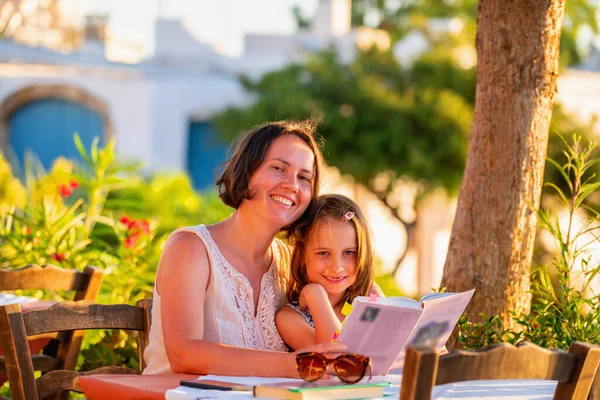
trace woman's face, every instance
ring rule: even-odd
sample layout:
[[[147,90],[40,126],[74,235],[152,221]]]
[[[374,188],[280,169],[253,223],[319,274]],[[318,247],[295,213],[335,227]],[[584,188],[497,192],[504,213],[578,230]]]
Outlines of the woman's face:
[[[315,157],[310,147],[298,137],[290,135],[286,135],[278,138],[273,141],[267,153],[263,162],[250,178],[249,187],[252,194],[252,198],[241,202],[248,207],[252,207],[255,214],[262,215],[266,221],[272,221],[278,230],[294,222],[301,216],[308,206],[312,197],[313,189]]]

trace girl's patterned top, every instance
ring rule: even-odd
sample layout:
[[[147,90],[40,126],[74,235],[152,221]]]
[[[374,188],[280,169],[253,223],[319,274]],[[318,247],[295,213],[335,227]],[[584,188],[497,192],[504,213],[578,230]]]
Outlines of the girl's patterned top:
[[[305,319],[308,324],[313,328],[315,327],[314,324],[311,313],[310,312],[308,307],[307,306],[305,310],[300,310],[299,301],[295,300],[291,302],[286,305],[288,306],[300,313]]]

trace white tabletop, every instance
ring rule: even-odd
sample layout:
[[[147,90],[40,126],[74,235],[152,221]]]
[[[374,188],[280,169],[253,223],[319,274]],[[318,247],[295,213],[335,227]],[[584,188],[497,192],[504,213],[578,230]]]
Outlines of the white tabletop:
[[[471,400],[475,399],[498,400],[537,400],[542,399],[551,400],[556,387],[556,381],[528,380],[507,380],[503,381],[478,381],[460,382],[446,385],[436,386],[433,391],[433,400]],[[248,399],[253,397],[251,392],[239,392],[195,389],[181,386],[166,392],[166,400],[189,400],[212,399]],[[249,384],[257,384],[278,381],[271,378],[205,376],[202,378]],[[384,388],[384,400],[399,399],[401,375],[387,375],[393,385],[388,388]]]
[[[518,400],[536,400],[541,399],[552,400],[557,385],[557,381],[529,380],[505,380],[481,381],[477,381],[459,382],[435,387],[433,398],[437,400],[457,399],[466,400],[478,399],[501,400],[513,399]]]
[[[35,298],[26,296],[19,296],[12,293],[2,292],[0,292],[0,305],[17,304],[24,304],[32,302],[38,299]]]

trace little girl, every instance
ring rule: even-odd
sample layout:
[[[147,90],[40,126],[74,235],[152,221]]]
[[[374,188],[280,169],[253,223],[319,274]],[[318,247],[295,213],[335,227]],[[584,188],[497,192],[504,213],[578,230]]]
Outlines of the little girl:
[[[319,196],[309,210],[308,217],[293,234],[294,247],[291,264],[291,284],[287,294],[289,304],[278,312],[275,319],[278,331],[285,342],[293,350],[316,344],[330,341],[345,317],[342,313],[342,307],[347,302],[351,303],[356,296],[366,296],[370,294],[373,286],[373,253],[369,229],[364,215],[355,202],[343,195],[330,194]]]

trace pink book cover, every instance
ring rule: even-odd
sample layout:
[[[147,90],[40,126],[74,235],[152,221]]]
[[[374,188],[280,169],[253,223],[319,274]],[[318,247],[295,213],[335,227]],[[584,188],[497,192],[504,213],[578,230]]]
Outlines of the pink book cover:
[[[386,375],[391,368],[401,367],[403,363],[403,355],[407,344],[431,346],[439,350],[443,348],[451,333],[474,293],[474,289],[460,293],[433,293],[425,296],[419,301],[410,298],[400,297],[377,298],[375,302],[370,301],[368,297],[359,297],[354,300],[352,310],[344,322],[337,341],[346,344],[348,352],[364,355],[370,357],[374,375]]]

